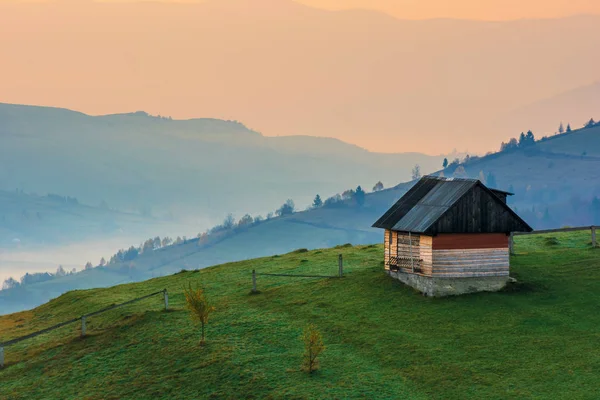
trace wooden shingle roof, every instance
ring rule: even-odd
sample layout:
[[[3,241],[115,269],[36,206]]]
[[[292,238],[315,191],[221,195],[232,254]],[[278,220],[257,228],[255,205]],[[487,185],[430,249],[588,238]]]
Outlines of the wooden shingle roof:
[[[491,233],[519,231],[532,231],[531,227],[524,221],[492,190],[486,187],[479,180],[471,179],[442,178],[427,176],[419,181],[372,226],[374,227],[404,232],[425,233]]]

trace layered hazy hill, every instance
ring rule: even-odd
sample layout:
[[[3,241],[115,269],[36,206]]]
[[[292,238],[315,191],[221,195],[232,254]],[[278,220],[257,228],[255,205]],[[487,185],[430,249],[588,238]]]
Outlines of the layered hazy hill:
[[[137,236],[141,239],[146,232],[163,228],[170,221],[129,213],[119,212],[103,207],[95,207],[79,203],[77,199],[64,197],[52,194],[43,196],[15,191],[0,191],[0,249],[28,249],[41,246],[51,246],[73,242],[75,237],[80,241],[111,237],[119,237],[131,239]]]
[[[600,61],[595,50],[600,47],[600,17],[582,16],[558,19],[493,22],[436,19],[419,21],[399,20],[379,12],[359,10],[332,12],[309,7],[288,0],[234,1],[214,0],[196,4],[136,2],[128,3],[83,2],[7,3],[0,4],[0,45],[3,50],[3,72],[0,83],[3,101],[27,104],[51,104],[101,114],[142,109],[154,114],[185,118],[205,115],[217,118],[239,120],[269,135],[289,135],[334,136],[369,149],[400,152],[428,150],[440,153],[458,146],[462,150],[486,152],[514,131],[533,130],[540,135],[551,126],[552,132],[561,120],[582,126],[580,111],[595,103],[598,97],[582,94],[553,114],[542,112],[512,117],[512,112],[599,81]]]
[[[409,182],[384,191],[367,194],[364,205],[360,207],[352,202],[339,203],[332,206],[298,213],[239,228],[202,240],[195,240],[145,253],[134,259],[71,276],[0,293],[0,309],[17,310],[37,305],[70,289],[109,285],[175,273],[183,269],[197,269],[221,263],[283,253],[300,248],[317,248],[330,247],[347,243],[360,244],[379,243],[382,239],[382,231],[371,228],[372,223],[384,213],[411,186]],[[586,226],[600,223],[600,204],[591,203],[595,195],[600,197],[600,126],[550,138],[531,147],[490,155],[444,171],[445,176],[470,177],[493,176],[497,188],[515,191],[509,202],[530,225],[537,229],[564,226]]]
[[[237,122],[212,119],[173,120],[169,118],[151,116],[143,112],[95,117],[63,109],[0,104],[0,189],[42,193],[57,193],[78,198],[83,203],[94,205],[106,203],[110,208],[197,223],[199,231],[220,220],[229,212],[240,216],[247,212],[253,214],[271,212],[290,197],[301,207],[306,206],[318,192],[324,197],[361,184],[369,190],[379,179],[389,184],[409,179],[413,165],[419,163],[424,171],[432,171],[440,166],[442,158],[413,153],[403,154],[377,154],[334,139],[296,136],[292,137],[266,137]]]

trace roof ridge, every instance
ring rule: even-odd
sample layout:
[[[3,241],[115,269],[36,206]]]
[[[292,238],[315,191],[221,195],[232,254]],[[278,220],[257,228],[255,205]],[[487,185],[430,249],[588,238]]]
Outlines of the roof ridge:
[[[373,226],[374,227],[406,232],[423,233],[427,232],[451,209],[460,201],[464,201],[465,196],[478,186],[490,195],[494,203],[498,203],[502,213],[506,212],[510,213],[511,223],[505,221],[505,230],[524,229],[531,229],[528,224],[501,199],[497,192],[509,193],[490,188],[478,179],[464,178],[449,178],[434,176],[424,176],[391,207]],[[499,230],[491,225],[486,225],[488,230]],[[493,224],[491,221],[485,224]]]

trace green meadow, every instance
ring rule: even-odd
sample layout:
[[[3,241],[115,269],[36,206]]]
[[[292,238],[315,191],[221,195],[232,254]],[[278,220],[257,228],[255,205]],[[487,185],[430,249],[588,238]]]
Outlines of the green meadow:
[[[196,398],[235,399],[398,398],[421,399],[504,399],[508,398],[597,399],[600,388],[600,249],[591,249],[589,232],[516,237],[517,255],[512,258],[512,274],[518,281],[504,291],[447,298],[427,298],[383,273],[383,246],[347,246],[311,251],[296,251],[289,254],[229,264],[111,288],[70,292],[34,310],[0,317],[0,341],[6,341],[84,314],[167,288],[170,298],[170,311],[165,311],[161,295],[87,319],[87,337],[79,338],[79,324],[74,324],[5,349],[7,366],[0,372],[0,399],[185,399]],[[207,327],[207,346],[199,346],[200,332],[185,309],[183,291],[187,284],[202,285],[216,309]],[[310,375],[300,369],[303,346],[300,337],[304,327],[311,322],[321,331],[326,348],[320,359],[320,370]],[[340,279],[289,278],[258,276],[258,294],[251,294],[251,272],[336,275],[338,253],[344,256],[345,276]]]

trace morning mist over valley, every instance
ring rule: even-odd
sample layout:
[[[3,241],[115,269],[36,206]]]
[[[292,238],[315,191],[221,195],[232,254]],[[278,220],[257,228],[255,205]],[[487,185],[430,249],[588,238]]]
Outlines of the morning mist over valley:
[[[0,1],[0,398],[415,398],[592,398],[597,382],[597,305],[600,273],[596,228],[600,223],[600,10],[596,2],[539,1],[505,2],[459,0],[451,7],[440,1],[287,0],[125,1]],[[392,351],[385,343],[400,343]]]

